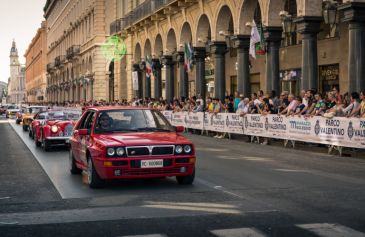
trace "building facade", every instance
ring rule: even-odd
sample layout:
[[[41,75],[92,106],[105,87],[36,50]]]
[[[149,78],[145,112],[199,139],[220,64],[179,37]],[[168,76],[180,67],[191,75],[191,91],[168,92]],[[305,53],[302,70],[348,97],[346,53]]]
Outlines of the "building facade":
[[[10,57],[10,77],[8,81],[8,98],[7,102],[10,103],[19,104],[26,101],[25,83],[24,66],[21,65],[19,61],[19,57],[18,52],[15,41],[14,42],[13,40],[11,49],[9,59]]]
[[[106,32],[105,17],[105,0],[48,0],[44,9],[44,15],[46,19],[47,29],[47,57],[48,63],[46,67],[47,73],[47,97],[50,102],[56,102],[60,103],[69,101],[76,102],[105,99],[107,94],[107,85],[106,60],[100,49],[107,36]]]
[[[296,93],[303,89],[313,89],[323,93],[335,86],[343,93],[365,89],[364,45],[365,17],[365,2],[361,0],[320,1],[316,0],[247,0],[243,1],[229,0],[191,0],[187,1],[177,0],[165,0],[123,1],[113,0],[109,4],[114,4],[115,13],[111,14],[116,19],[110,23],[109,34],[115,34],[123,38],[127,46],[127,56],[121,61],[111,62],[110,67],[114,69],[113,78],[109,78],[115,85],[110,92],[122,97],[147,96],[158,97],[162,95],[171,101],[174,97],[183,97],[195,95],[214,96],[223,99],[225,95],[238,91],[246,96],[261,89],[266,93],[277,92],[284,90]],[[256,59],[249,55],[251,29],[254,21],[261,35],[263,48],[262,55],[256,55]],[[189,72],[184,72],[184,46],[188,42],[194,48],[194,68]],[[155,72],[153,77],[145,79],[145,57],[152,57]],[[132,84],[132,70],[138,73],[138,91]]]
[[[47,102],[46,92],[47,84],[46,70],[47,58],[47,42],[46,25],[46,21],[42,22],[42,23],[35,36],[28,47],[24,56],[26,59],[26,83],[27,103],[34,103]]]

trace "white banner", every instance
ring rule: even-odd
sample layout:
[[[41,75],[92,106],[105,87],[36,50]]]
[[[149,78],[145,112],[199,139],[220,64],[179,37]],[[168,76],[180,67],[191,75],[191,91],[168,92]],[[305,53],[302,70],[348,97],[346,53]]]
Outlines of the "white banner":
[[[138,90],[139,90],[138,76],[138,72],[137,71],[133,71],[132,74],[132,84],[133,90],[137,91]]]
[[[186,113],[184,112],[176,112],[172,113],[171,117],[171,121],[172,125],[177,126],[185,126],[185,117]]]
[[[181,112],[173,113],[170,111],[162,111],[166,118],[175,126],[184,126],[189,128],[219,132],[223,132],[247,135],[300,141],[312,143],[317,143],[347,147],[361,148],[365,148],[365,119],[353,118],[336,117],[332,119],[327,119],[323,117],[317,116],[311,118],[271,115],[263,116],[256,114],[249,114],[242,118],[238,114],[228,113],[221,113],[217,114],[207,113],[193,113]]]
[[[185,125],[187,128],[203,130],[204,128],[204,113],[200,112],[196,113],[190,112],[191,113],[186,113],[185,118]]]
[[[224,132],[238,134],[243,134],[244,132],[244,130],[243,117],[242,117],[238,114],[230,113],[226,113],[225,115],[224,113],[225,119],[225,123]]]

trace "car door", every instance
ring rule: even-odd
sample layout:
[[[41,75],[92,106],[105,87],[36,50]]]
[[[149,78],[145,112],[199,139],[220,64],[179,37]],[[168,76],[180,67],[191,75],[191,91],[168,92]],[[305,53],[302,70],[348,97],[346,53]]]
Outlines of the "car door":
[[[81,138],[78,131],[80,130],[78,129],[83,129],[85,125],[87,119],[90,113],[89,111],[86,111],[82,117],[80,118],[80,122],[76,125],[75,129],[71,138],[70,141],[71,148],[74,156],[77,161],[80,162],[80,146]]]
[[[96,117],[96,113],[95,111],[91,111],[86,120],[83,128],[88,130],[88,134],[83,136],[80,136],[80,159],[86,166],[87,164],[86,153],[88,148],[90,145],[90,140],[91,136],[90,135],[92,131],[92,126]]]

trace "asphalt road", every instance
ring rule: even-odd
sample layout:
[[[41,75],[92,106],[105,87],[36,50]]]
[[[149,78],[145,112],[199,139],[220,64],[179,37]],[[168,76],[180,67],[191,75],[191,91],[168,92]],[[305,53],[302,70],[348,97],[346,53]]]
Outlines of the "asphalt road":
[[[296,150],[275,146],[266,146],[248,143],[240,140],[225,140],[197,135],[186,135],[196,144],[198,161],[196,182],[191,186],[180,186],[171,178],[161,180],[112,182],[103,190],[92,190],[82,183],[81,176],[70,176],[68,169],[68,151],[59,149],[46,153],[35,146],[32,140],[22,131],[20,126],[2,120],[0,127],[0,236],[145,236],[303,236],[365,236],[365,159],[333,156],[307,150]],[[32,172],[28,172],[29,166]]]

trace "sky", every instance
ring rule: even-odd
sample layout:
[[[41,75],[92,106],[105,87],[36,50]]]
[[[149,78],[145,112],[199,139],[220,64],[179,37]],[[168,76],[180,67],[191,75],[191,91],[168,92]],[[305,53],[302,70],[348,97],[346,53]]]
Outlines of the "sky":
[[[7,82],[10,75],[9,58],[10,51],[13,39],[15,39],[18,50],[19,58],[20,63],[25,64],[24,54],[34,36],[35,36],[38,28],[40,28],[42,20],[44,20],[43,15],[43,10],[46,0],[2,0],[0,3],[0,75],[0,81]]]

